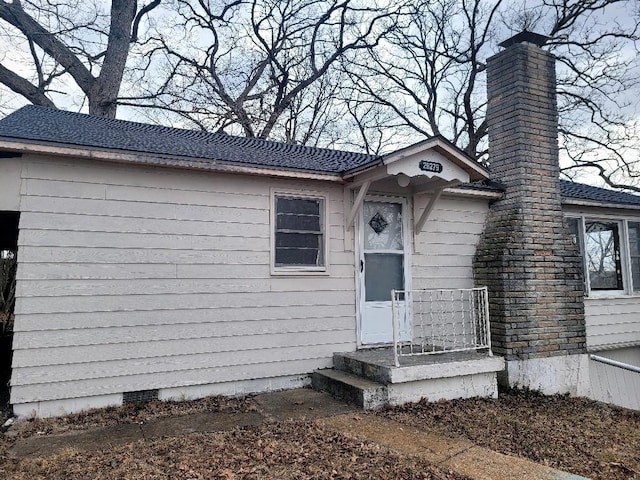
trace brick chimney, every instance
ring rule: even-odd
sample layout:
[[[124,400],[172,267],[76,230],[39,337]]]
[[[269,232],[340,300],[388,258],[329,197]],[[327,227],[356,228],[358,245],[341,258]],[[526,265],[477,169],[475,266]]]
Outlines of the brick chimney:
[[[580,363],[584,360],[585,344],[585,329],[582,270],[580,255],[570,236],[562,215],[559,175],[558,132],[555,69],[555,58],[541,47],[547,38],[530,32],[523,32],[500,44],[503,50],[487,62],[489,159],[492,178],[506,186],[505,195],[491,206],[474,262],[475,282],[489,287],[492,347],[495,353],[505,357],[507,368],[500,378],[500,383],[540,390],[546,393],[576,393]]]

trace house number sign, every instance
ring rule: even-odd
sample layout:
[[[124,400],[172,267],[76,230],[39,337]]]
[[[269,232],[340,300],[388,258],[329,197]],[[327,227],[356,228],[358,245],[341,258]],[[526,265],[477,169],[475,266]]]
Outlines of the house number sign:
[[[429,172],[440,173],[442,172],[443,168],[442,164],[438,162],[424,160],[419,162],[419,166],[420,170]]]

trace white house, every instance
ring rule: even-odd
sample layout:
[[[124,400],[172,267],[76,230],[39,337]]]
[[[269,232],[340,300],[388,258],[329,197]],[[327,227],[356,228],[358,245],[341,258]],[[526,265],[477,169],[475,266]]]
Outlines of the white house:
[[[410,400],[496,394],[496,374],[502,382],[555,392],[569,392],[640,408],[640,374],[588,359],[592,351],[625,364],[640,365],[640,202],[636,196],[557,181],[557,124],[544,120],[555,116],[555,99],[551,93],[533,109],[547,112],[541,122],[548,129],[546,170],[527,165],[536,153],[525,149],[542,143],[522,135],[503,126],[530,101],[490,107],[490,147],[492,152],[514,152],[513,145],[499,146],[505,134],[523,148],[490,172],[440,136],[381,157],[99,118],[34,106],[25,107],[0,121],[0,211],[7,212],[2,230],[18,232],[18,268],[10,400],[17,415],[54,415],[154,396],[164,399],[264,391],[306,385],[315,369],[337,368],[317,374],[317,384],[331,389],[358,373],[369,377],[370,387],[357,401],[369,406]],[[549,56],[528,36],[518,38],[488,63],[496,71],[509,62],[540,62]],[[522,249],[512,243],[547,245],[545,229],[541,235],[502,242],[502,233],[536,231],[535,217],[520,213],[527,204],[556,218],[539,223],[557,236],[553,247]],[[511,264],[515,256],[531,256],[533,277],[526,264]],[[430,355],[405,355],[426,348],[439,353]],[[370,348],[395,344],[396,360],[390,351]],[[485,330],[487,312],[491,314],[491,337]],[[503,82],[499,89],[522,86],[517,82]],[[544,193],[543,203],[531,200],[538,190]],[[521,183],[534,187],[523,198]],[[517,98],[501,90],[494,98]],[[596,252],[596,244],[613,246]],[[400,291],[392,302],[391,289]]]

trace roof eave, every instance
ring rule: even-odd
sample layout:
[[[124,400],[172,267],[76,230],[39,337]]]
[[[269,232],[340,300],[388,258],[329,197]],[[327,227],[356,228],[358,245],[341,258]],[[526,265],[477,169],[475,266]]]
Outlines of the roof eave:
[[[615,203],[598,201],[592,200],[588,200],[579,198],[563,197],[562,199],[562,203],[567,205],[588,207],[605,208],[612,209],[635,210],[640,210],[640,205],[633,204]]]
[[[377,157],[372,161],[354,168],[342,172],[342,178],[346,180],[350,179],[357,175],[376,168],[384,164],[382,157]]]
[[[452,195],[458,196],[478,198],[482,198],[486,199],[495,200],[502,198],[505,192],[501,192],[492,190],[486,190],[471,188],[466,188],[462,186],[460,187],[453,187],[447,188],[443,191]]]
[[[294,178],[310,180],[318,180],[345,183],[342,177],[337,173],[318,172],[282,167],[254,166],[224,161],[180,156],[161,155],[142,152],[109,150],[82,146],[53,144],[28,140],[0,137],[0,150],[41,155],[51,155],[130,164],[160,166],[170,168],[177,168],[242,174],[259,175],[286,178]]]

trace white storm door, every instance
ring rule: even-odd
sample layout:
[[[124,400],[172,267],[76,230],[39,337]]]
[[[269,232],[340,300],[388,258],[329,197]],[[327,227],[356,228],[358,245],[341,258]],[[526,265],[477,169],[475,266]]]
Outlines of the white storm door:
[[[360,242],[361,261],[360,276],[361,293],[360,320],[361,344],[391,343],[393,339],[391,289],[404,290],[407,283],[405,249],[405,230],[403,216],[407,204],[402,200],[396,201],[378,201],[370,200],[363,203]],[[407,340],[411,337],[409,314],[402,305],[398,312],[402,320],[399,332],[400,340]]]

